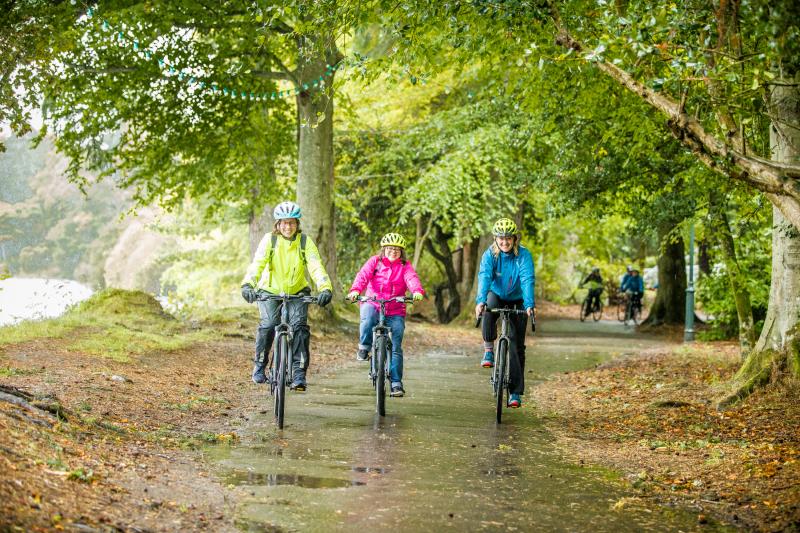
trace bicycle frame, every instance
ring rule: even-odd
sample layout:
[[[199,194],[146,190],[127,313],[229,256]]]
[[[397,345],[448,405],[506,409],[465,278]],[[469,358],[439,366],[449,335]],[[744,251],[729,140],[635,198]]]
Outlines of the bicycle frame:
[[[385,382],[389,380],[392,360],[392,345],[390,329],[386,324],[386,303],[393,302],[411,303],[413,299],[402,296],[386,299],[381,299],[373,296],[371,297],[358,297],[357,302],[377,302],[379,306],[379,321],[372,329],[373,341],[373,355],[370,359],[370,376],[373,386],[376,390],[376,410],[380,416],[385,416]],[[385,358],[379,352],[382,348],[385,352]]]
[[[490,381],[496,401],[496,423],[501,423],[503,403],[507,403],[509,394],[508,389],[510,377],[509,365],[511,340],[509,333],[511,314],[527,314],[527,311],[514,308],[491,308],[484,311],[500,315],[500,329],[497,341],[496,360],[490,377]],[[535,316],[531,314],[531,330],[535,333]],[[477,320],[475,326],[478,327],[483,316],[482,314]]]
[[[270,395],[275,397],[275,414],[279,429],[283,427],[285,401],[285,386],[287,382],[291,383],[294,378],[294,366],[292,362],[291,348],[294,335],[288,317],[288,301],[299,300],[306,303],[317,303],[317,297],[305,295],[291,295],[284,293],[278,294],[266,294],[258,297],[257,301],[279,301],[281,305],[280,315],[282,320],[275,327],[275,337],[273,343],[272,357],[269,361],[268,367],[269,371]],[[306,366],[305,352],[302,352],[300,364],[302,368]],[[279,347],[286,346],[285,350]]]

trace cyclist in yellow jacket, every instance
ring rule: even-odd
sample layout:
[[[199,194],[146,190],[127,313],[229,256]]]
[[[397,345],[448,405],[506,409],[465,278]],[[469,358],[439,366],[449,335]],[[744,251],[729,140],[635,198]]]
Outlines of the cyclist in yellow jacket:
[[[310,237],[303,234],[300,228],[301,209],[295,202],[283,202],[274,209],[273,215],[275,222],[273,231],[263,237],[242,281],[242,296],[249,304],[257,300],[260,316],[260,321],[256,336],[256,346],[252,378],[255,383],[263,383],[267,381],[265,370],[268,361],[267,354],[274,340],[275,328],[280,322],[281,301],[258,301],[259,293],[310,294],[311,290],[305,274],[306,267],[319,292],[318,302],[321,307],[327,305],[332,300],[332,283],[323,265],[317,247]],[[310,334],[307,322],[308,304],[299,300],[288,302],[288,318],[293,331],[292,359],[294,380],[289,388],[299,391],[307,390],[306,371],[310,360],[309,345]]]

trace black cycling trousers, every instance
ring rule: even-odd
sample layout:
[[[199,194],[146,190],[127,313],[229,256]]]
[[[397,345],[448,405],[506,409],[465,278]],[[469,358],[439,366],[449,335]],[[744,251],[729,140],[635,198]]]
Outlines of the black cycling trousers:
[[[599,308],[600,300],[600,296],[603,290],[602,288],[598,288],[594,289],[590,289],[588,293],[589,305],[590,310],[595,308],[595,304]]]
[[[526,314],[512,314],[510,318],[510,327],[508,333],[510,338],[509,349],[509,376],[510,380],[509,393],[524,394],[525,342],[525,335],[528,317]],[[487,296],[487,310],[484,314],[482,332],[484,342],[494,342],[497,338],[497,322],[500,314],[488,312],[488,309],[505,307],[519,309],[524,309],[522,300],[509,301],[501,299],[490,290]]]

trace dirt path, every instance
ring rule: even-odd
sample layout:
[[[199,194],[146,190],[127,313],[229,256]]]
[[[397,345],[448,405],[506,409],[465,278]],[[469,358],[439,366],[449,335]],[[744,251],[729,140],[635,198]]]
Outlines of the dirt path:
[[[227,483],[204,459],[200,449],[237,450],[266,419],[263,391],[248,381],[255,319],[244,314],[223,324],[188,324],[189,331],[209,331],[204,340],[176,350],[148,350],[123,362],[77,350],[62,339],[33,340],[0,346],[0,386],[28,394],[14,403],[0,400],[0,530],[83,530],[166,531],[187,530],[238,531],[237,517],[247,515],[248,502],[238,482]],[[550,370],[529,366],[529,387],[524,416],[536,417],[571,461],[613,466],[624,473],[633,492],[616,502],[616,512],[648,506],[650,501],[675,502],[701,513],[700,524],[716,518],[763,530],[798,527],[797,390],[760,397],[738,410],[716,414],[707,402],[713,386],[735,369],[735,356],[722,345],[701,345],[699,351],[683,352],[660,340],[647,346],[623,331],[624,349],[614,348],[618,332],[591,334],[576,322],[577,330],[546,333],[535,341],[536,350],[559,362],[559,378],[545,379]],[[312,387],[324,386],[325,377],[352,366],[353,328],[347,330],[314,328]],[[444,346],[452,353],[472,353],[477,344],[477,331],[414,324],[408,330],[406,349],[412,358]],[[581,352],[597,365],[614,355],[619,362],[584,371]],[[67,336],[80,337],[87,333],[74,330]]]

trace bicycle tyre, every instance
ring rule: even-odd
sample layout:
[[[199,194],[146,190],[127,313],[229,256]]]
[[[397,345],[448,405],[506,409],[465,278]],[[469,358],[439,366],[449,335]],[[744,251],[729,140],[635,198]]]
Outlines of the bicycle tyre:
[[[603,306],[602,302],[599,302],[597,306],[593,311],[592,313],[593,319],[595,322],[600,320],[602,317],[603,310]]]
[[[492,385],[492,394],[494,398],[498,393],[498,389],[500,381],[497,364],[493,364],[491,373],[490,382]],[[497,362],[495,357],[495,363]]]
[[[276,367],[277,379],[275,402],[275,411],[277,424],[279,429],[283,429],[284,424],[286,388],[286,384],[288,349],[288,339],[286,335],[281,335],[278,340],[277,350],[278,358],[278,363]]]
[[[375,367],[376,377],[375,385],[376,391],[376,411],[381,416],[385,416],[386,381],[386,374],[385,370],[386,362],[386,351],[387,349],[385,337],[379,336],[376,340],[376,348],[375,352],[376,358],[376,363]]]
[[[632,306],[631,315],[634,325],[638,325],[640,323],[641,319],[641,308],[638,306]]]
[[[584,322],[586,318],[589,314],[588,301],[588,297],[583,300],[580,311],[580,322]]]
[[[498,350],[496,364],[498,380],[495,397],[496,403],[496,421],[499,425],[501,422],[505,398],[505,391],[507,386],[506,379],[506,369],[508,358],[508,345],[506,340],[502,339],[498,344]]]
[[[621,300],[617,305],[617,320],[624,323],[624,319],[626,310],[626,304],[625,300]]]

